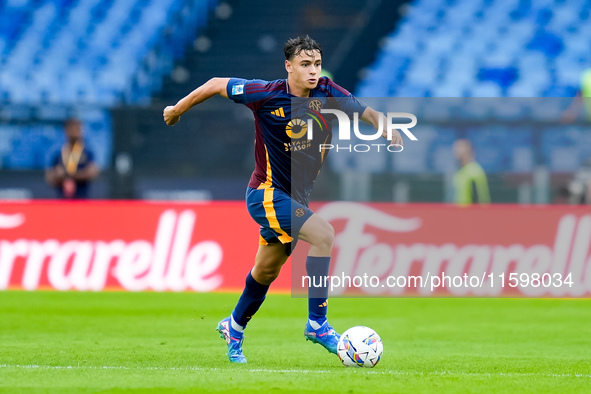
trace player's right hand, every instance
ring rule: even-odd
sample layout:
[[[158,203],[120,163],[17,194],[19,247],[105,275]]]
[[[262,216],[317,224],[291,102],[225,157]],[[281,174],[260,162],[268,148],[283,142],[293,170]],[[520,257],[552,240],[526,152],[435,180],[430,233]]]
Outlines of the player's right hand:
[[[167,125],[171,126],[178,122],[180,120],[180,116],[175,114],[175,107],[173,106],[168,106],[164,109],[163,114],[164,120]]]
[[[395,129],[393,130],[392,131],[392,139],[390,143],[390,146],[403,146],[403,140],[401,135],[399,131]],[[388,137],[387,131],[385,128],[382,134],[383,137],[386,138]]]

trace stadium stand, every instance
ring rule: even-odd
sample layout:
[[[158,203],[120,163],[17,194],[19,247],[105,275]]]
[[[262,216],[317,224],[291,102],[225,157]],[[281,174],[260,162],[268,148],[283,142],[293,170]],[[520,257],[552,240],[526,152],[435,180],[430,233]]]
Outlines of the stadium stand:
[[[334,73],[339,70],[331,69],[331,63],[343,38],[351,28],[364,4],[356,0],[326,0],[319,4],[307,1],[301,2],[271,2],[267,0],[249,0],[248,2],[240,1],[230,1],[216,13],[217,17],[197,39],[193,48],[189,49],[185,58],[179,63],[179,67],[187,71],[187,78],[180,80],[166,76],[164,80],[162,92],[157,95],[164,102],[176,101],[193,88],[200,85],[213,76],[238,76],[246,78],[260,78],[271,80],[285,77],[283,50],[283,44],[289,38],[307,34],[321,41],[324,53],[323,65]],[[366,33],[366,39],[374,39],[372,35]],[[240,62],[236,62],[236,55],[240,55]],[[334,75],[340,80],[341,72]]]
[[[187,0],[78,0],[45,1],[41,0],[10,0],[0,4],[0,96],[4,102],[35,105],[45,103],[68,105],[86,104],[108,106],[123,103],[147,103],[153,91],[160,88],[162,76],[172,69],[174,59],[182,56],[185,47],[193,38],[196,30],[205,24],[208,13],[218,1],[212,0],[191,1]]]
[[[46,165],[46,153],[52,145],[61,144],[62,138],[61,123],[67,116],[77,116],[83,120],[88,142],[96,153],[100,168],[108,167],[112,143],[109,108],[123,104],[141,105],[149,103],[153,92],[160,89],[163,75],[171,72],[175,58],[182,57],[188,44],[194,37],[196,31],[207,23],[208,15],[218,0],[9,0],[0,3],[0,102],[2,106],[0,157],[0,168],[15,169],[40,169]]]
[[[527,173],[544,164],[551,172],[568,172],[576,170],[589,154],[585,144],[588,133],[576,125],[552,125],[543,123],[556,123],[570,100],[558,98],[576,96],[582,71],[591,65],[591,45],[588,39],[591,29],[589,21],[590,2],[586,0],[560,1],[481,0],[453,2],[445,0],[416,0],[407,6],[404,18],[385,39],[376,60],[366,69],[365,76],[357,86],[356,94],[361,97],[469,97],[477,99],[464,101],[460,105],[442,100],[420,113],[422,121],[431,122],[430,113],[439,112],[438,116],[462,118],[465,122],[452,130],[454,138],[471,138],[485,171],[492,173]],[[412,161],[422,160],[412,165],[393,158],[393,168],[399,172],[443,172],[450,167],[443,163],[453,162],[450,151],[441,151],[438,147],[449,142],[449,133],[439,131],[434,137],[428,126],[426,132],[429,148],[417,154]],[[496,123],[535,120],[538,124],[535,130],[522,124],[480,126],[465,124],[471,121],[492,122],[493,117]],[[531,99],[490,100],[494,97],[527,97]],[[446,160],[429,160],[447,154]],[[386,164],[380,171],[390,171]]]
[[[541,166],[554,173],[574,172],[591,153],[588,133],[581,124],[546,126],[545,121],[555,122],[567,101],[552,101],[575,95],[581,70],[591,64],[589,0],[556,1],[486,0],[465,1],[429,0],[383,2],[365,1],[382,5],[351,44],[342,54],[336,53],[359,21],[361,3],[355,0],[328,0],[322,3],[218,0],[6,0],[0,3],[0,167],[19,172],[44,168],[49,147],[62,142],[61,122],[72,114],[83,119],[88,142],[96,152],[98,165],[107,169],[118,151],[132,154],[137,185],[148,184],[156,175],[170,179],[172,174],[178,175],[178,185],[195,182],[205,164],[219,171],[211,176],[234,180],[249,174],[253,157],[244,147],[252,142],[250,115],[224,99],[199,109],[223,114],[210,117],[197,113],[192,121],[199,127],[199,135],[182,124],[175,129],[175,140],[162,133],[161,107],[172,103],[212,76],[283,78],[281,46],[286,38],[308,33],[325,47],[325,64],[337,82],[351,88],[350,75],[357,75],[362,61],[370,61],[372,55],[359,48],[382,44],[375,61],[365,69],[354,93],[360,97],[389,97],[417,99],[421,144],[407,144],[407,155],[393,155],[374,162],[359,162],[345,154],[331,157],[329,168],[366,171],[376,175],[425,174],[443,179],[456,165],[450,147],[455,138],[470,138],[488,174],[527,176]],[[534,107],[493,97],[547,97],[548,101],[537,100]],[[203,181],[211,186],[213,198],[241,198],[234,193],[219,192],[217,183]],[[429,105],[431,98],[456,97],[445,105]],[[391,32],[380,42],[383,32],[374,25],[387,25]],[[244,129],[230,137],[219,130]],[[488,124],[484,132],[481,125],[494,117],[500,124]],[[486,98],[486,105],[476,104],[471,98]],[[539,123],[524,126],[533,117]],[[177,187],[169,183],[156,189]],[[458,119],[458,123],[450,126],[449,119]],[[504,149],[494,148],[505,142]]]
[[[360,83],[357,90],[358,95],[370,97],[385,96],[418,97],[424,96],[439,97],[573,97],[577,91],[581,72],[591,64],[591,46],[588,39],[591,33],[589,18],[591,3],[586,0],[546,0],[530,1],[508,0],[483,0],[451,2],[446,0],[418,0],[410,4],[405,17],[386,39],[377,60],[368,68],[367,76]]]

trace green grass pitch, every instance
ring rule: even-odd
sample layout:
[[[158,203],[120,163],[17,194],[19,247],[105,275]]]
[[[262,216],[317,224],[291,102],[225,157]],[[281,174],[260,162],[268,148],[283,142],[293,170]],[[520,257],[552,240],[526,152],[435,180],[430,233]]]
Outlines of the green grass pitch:
[[[225,357],[225,343],[215,332],[216,323],[231,312],[238,294],[32,292],[9,291],[0,293],[0,392],[150,392],[173,391],[196,392],[371,392],[463,392],[588,392],[591,388],[591,300],[511,299],[332,299],[329,306],[329,320],[340,333],[353,325],[368,325],[382,336],[385,351],[380,363],[374,369],[344,368],[336,357],[319,346],[305,341],[303,335],[307,301],[272,293],[246,331],[244,349],[248,365],[231,365]]]

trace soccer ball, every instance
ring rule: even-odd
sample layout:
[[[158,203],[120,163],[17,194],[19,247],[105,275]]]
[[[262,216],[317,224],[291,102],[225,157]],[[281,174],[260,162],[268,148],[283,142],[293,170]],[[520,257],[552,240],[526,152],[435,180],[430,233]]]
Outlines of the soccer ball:
[[[383,352],[383,344],[379,335],[371,328],[363,326],[355,326],[345,331],[340,338],[337,347],[337,354],[343,364],[348,367],[362,367],[371,368],[375,366],[379,361]]]

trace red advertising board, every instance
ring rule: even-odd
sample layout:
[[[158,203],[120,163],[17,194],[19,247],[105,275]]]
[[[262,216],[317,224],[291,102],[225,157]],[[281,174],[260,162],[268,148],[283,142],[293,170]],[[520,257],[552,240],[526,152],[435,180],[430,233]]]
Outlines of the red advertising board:
[[[330,279],[339,278],[339,286],[331,286],[333,295],[366,295],[387,296],[402,295],[579,297],[591,294],[591,212],[587,208],[563,206],[521,206],[501,205],[462,207],[445,205],[335,202],[315,205],[313,209],[335,227],[335,240]],[[248,215],[243,202],[185,203],[166,203],[95,201],[81,202],[35,201],[0,203],[0,289],[17,288],[32,290],[46,288],[61,290],[93,290],[116,289],[132,291],[224,291],[241,289],[258,247],[258,227]],[[293,270],[286,266],[271,290],[299,292],[305,279],[304,265],[306,246],[299,245],[293,257]],[[354,281],[365,278],[363,286]]]
[[[26,203],[4,203],[0,205],[0,289],[17,288],[32,290],[43,288],[87,290],[120,289],[132,291],[153,290],[193,291],[234,290],[241,289],[246,275],[253,263],[258,244],[258,226],[250,219],[243,202],[223,202],[208,204],[187,204],[93,201],[81,202],[37,201]],[[289,277],[278,280],[277,288],[289,288]]]
[[[346,202],[334,202],[314,207],[316,212],[331,223],[335,229],[335,239],[332,258],[330,287],[333,295],[364,295],[387,296],[401,295],[422,296],[442,295],[447,296],[489,296],[574,297],[591,295],[591,212],[588,207],[498,205],[462,207],[438,204],[398,204],[384,203],[362,204]],[[292,289],[301,295],[305,277],[303,257],[295,252],[292,258]]]

